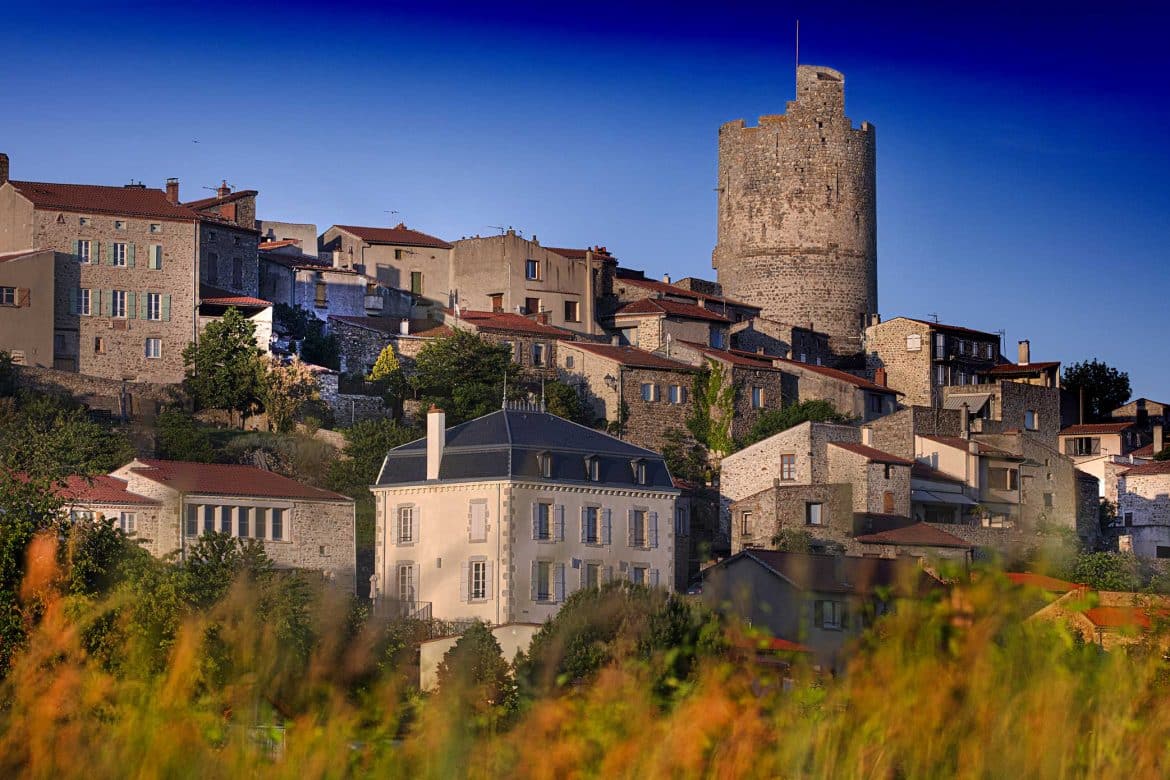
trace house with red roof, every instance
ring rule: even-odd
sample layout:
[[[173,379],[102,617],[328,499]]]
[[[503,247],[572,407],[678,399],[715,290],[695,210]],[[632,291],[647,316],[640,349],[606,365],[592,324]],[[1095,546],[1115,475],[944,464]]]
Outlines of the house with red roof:
[[[1100,495],[1111,500],[1116,500],[1116,477],[1118,471],[1133,464],[1134,454],[1145,445],[1141,431],[1134,421],[1120,420],[1115,422],[1074,424],[1061,429],[1058,434],[1058,451],[1070,458],[1078,468],[1097,477],[1100,482]]]
[[[278,567],[320,571],[332,582],[352,592],[356,583],[355,513],[353,500],[343,495],[306,485],[269,471],[246,465],[196,463],[138,458],[109,474],[90,478],[71,476],[60,491],[71,519],[107,519],[138,540],[151,553],[160,557],[176,553],[179,557],[205,533],[216,532],[259,542]]]
[[[392,227],[341,225],[331,225],[320,237],[318,245],[323,257],[331,257],[333,268],[350,270],[364,275],[386,287],[410,293],[416,301],[446,307],[451,305],[451,243],[400,223]]]
[[[1117,482],[1117,530],[1121,548],[1145,558],[1170,559],[1170,461],[1151,461],[1121,469]]]

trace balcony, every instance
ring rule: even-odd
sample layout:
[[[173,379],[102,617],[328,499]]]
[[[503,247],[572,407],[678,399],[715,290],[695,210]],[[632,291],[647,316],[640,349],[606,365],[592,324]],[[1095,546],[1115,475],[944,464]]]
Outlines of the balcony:
[[[375,611],[392,619],[408,619],[430,621],[432,614],[432,602],[426,601],[412,601],[386,598],[378,600]]]

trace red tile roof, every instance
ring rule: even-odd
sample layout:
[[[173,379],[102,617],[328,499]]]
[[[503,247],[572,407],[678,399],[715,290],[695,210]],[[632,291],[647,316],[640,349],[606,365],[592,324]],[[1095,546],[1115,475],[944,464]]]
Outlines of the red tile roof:
[[[1041,371],[1052,368],[1058,368],[1062,364],[1058,361],[1052,361],[1048,362],[1033,362],[1023,365],[1008,363],[1001,364],[994,366],[985,373],[991,374],[1021,374]]]
[[[745,353],[735,350],[724,350],[715,348],[695,342],[680,340],[680,342],[706,355],[741,367],[757,369],[778,370],[769,359],[758,356],[749,356],[751,353]]]
[[[1149,629],[1154,621],[1165,621],[1170,619],[1170,609],[1148,608],[1137,606],[1098,606],[1088,609],[1083,613],[1095,627],[1105,629],[1130,628],[1136,628]]]
[[[248,197],[254,197],[258,195],[258,191],[254,190],[240,190],[224,196],[216,196],[188,202],[181,204],[187,207],[196,210],[202,210],[219,205],[230,203]]]
[[[631,276],[620,276],[616,281],[620,283],[628,283],[645,289],[649,289],[664,295],[672,295],[678,297],[686,297],[696,300],[703,300],[713,303],[760,311],[762,307],[737,301],[723,297],[706,294],[664,282]]]
[[[661,356],[655,353],[629,346],[616,346],[587,342],[574,342],[572,346],[630,367],[695,372],[697,369],[691,365]]]
[[[899,318],[925,325],[935,330],[940,330],[982,337],[988,339],[998,341],[1000,337],[996,334],[980,331],[960,326],[949,325],[935,322],[906,317]]]
[[[838,442],[830,442],[832,445],[861,456],[872,462],[911,467],[915,465],[913,461],[899,457],[860,443]]]
[[[104,475],[88,478],[78,475],[71,475],[65,479],[65,485],[57,490],[58,496],[67,502],[112,504],[117,505],[153,505],[160,504],[157,500],[128,491],[124,480]]]
[[[1129,453],[1134,457],[1143,458],[1152,458],[1155,454],[1153,442]]]
[[[294,270],[336,271],[340,273],[357,274],[351,269],[333,267],[331,263],[325,262],[314,256],[301,253],[278,252],[265,249],[261,244],[259,259],[275,263]]]
[[[242,295],[200,283],[200,303],[205,304],[223,306],[233,306],[249,308],[265,308],[273,306],[271,302],[254,297]]]
[[[1070,426],[1060,431],[1058,435],[1080,435],[1103,434],[1116,434],[1121,433],[1134,426],[1134,422],[1120,422],[1118,423],[1080,424]]]
[[[605,247],[600,247],[588,249],[562,248],[554,247],[546,247],[544,248],[562,256],[568,259],[584,260],[587,252],[592,251],[596,257],[612,259],[612,256]]]
[[[274,473],[250,466],[226,464],[211,464],[177,461],[139,459],[131,470],[137,475],[181,492],[215,495],[242,496],[330,501],[352,501],[352,499],[337,493],[308,486]]]
[[[263,251],[268,250],[291,246],[300,246],[301,242],[295,239],[285,239],[281,240],[265,241],[258,244],[258,249]]]
[[[1015,585],[1026,587],[1032,587],[1056,593],[1066,593],[1084,587],[1077,584],[1048,576],[1029,572],[1008,572],[1005,577]]]
[[[169,203],[163,190],[150,188],[15,181],[10,181],[12,185],[38,209],[103,214],[171,220],[193,221],[198,218],[196,212],[186,206]]]
[[[842,370],[819,365],[782,358],[769,356],[771,360],[810,371],[851,384],[861,389],[895,395],[900,394],[896,389],[884,386]]]
[[[614,314],[615,317],[638,315],[661,315],[726,323],[731,322],[728,318],[716,312],[699,306],[666,299],[656,299],[648,298],[638,300],[625,305]]]
[[[458,319],[475,326],[478,329],[495,331],[518,332],[547,336],[553,338],[571,338],[573,334],[569,331],[558,327],[541,323],[533,319],[511,312],[498,312],[467,310],[461,310]],[[453,310],[447,310],[448,313],[454,315]]]
[[[1168,475],[1170,475],[1170,461],[1150,461],[1150,462],[1132,467],[1124,471],[1122,475],[1129,476]]]
[[[856,541],[867,544],[881,544],[960,548],[972,548],[974,545],[952,534],[924,523],[917,523],[906,527],[855,537]]]
[[[407,246],[415,246],[446,249],[452,248],[451,244],[436,237],[407,228],[401,223],[395,227],[389,228],[343,225],[334,225],[337,229],[347,232],[368,243],[393,244]]]

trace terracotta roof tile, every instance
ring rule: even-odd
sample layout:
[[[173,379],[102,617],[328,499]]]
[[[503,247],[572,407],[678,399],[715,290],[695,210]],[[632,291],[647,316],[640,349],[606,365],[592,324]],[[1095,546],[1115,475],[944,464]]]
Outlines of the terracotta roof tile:
[[[169,203],[164,190],[151,188],[16,181],[10,181],[12,185],[38,209],[90,213],[97,213],[172,220],[193,221],[199,216],[187,206]]]
[[[1149,629],[1155,621],[1163,621],[1170,620],[1170,610],[1135,606],[1098,606],[1086,610],[1083,614],[1092,622],[1095,627],[1108,629],[1125,628],[1136,628]]]
[[[1077,584],[1045,575],[1028,572],[1009,572],[1005,575],[1010,582],[1016,585],[1026,587],[1033,587],[1057,593],[1066,593],[1084,587]]]
[[[709,295],[664,282],[632,276],[619,276],[617,282],[631,284],[645,289],[649,289],[665,295],[690,298],[697,301],[702,300],[715,303],[760,311],[761,307],[719,296]]]
[[[872,462],[911,467],[915,465],[913,461],[899,457],[860,443],[838,442],[830,442],[832,445],[863,457]]]
[[[1132,467],[1124,471],[1122,475],[1129,476],[1170,475],[1170,461],[1150,461],[1150,462]]]
[[[649,298],[638,300],[627,304],[614,313],[614,317],[649,314],[657,315],[662,314],[669,316],[726,323],[731,322],[728,318],[714,311],[693,304],[689,304],[662,298],[656,299]]]
[[[1058,435],[1080,435],[1103,434],[1112,434],[1121,433],[1134,426],[1134,422],[1120,422],[1118,423],[1080,424],[1070,426],[1060,431]]]
[[[548,336],[554,338],[571,338],[573,334],[565,329],[541,323],[528,317],[511,312],[498,312],[467,310],[461,310],[457,319],[473,325],[479,329],[485,330],[519,332]],[[452,310],[446,310],[452,315]]]
[[[221,306],[235,306],[249,308],[265,308],[273,306],[271,302],[251,296],[242,295],[200,283],[200,303]]]
[[[895,319],[903,319],[925,325],[933,329],[977,336],[992,340],[999,341],[998,334],[990,333],[968,328],[912,318],[908,317],[896,317]]]
[[[1019,374],[1035,372],[1051,368],[1058,368],[1062,364],[1058,361],[1051,361],[1047,362],[1033,362],[1023,365],[1012,363],[1005,363],[994,366],[985,372],[991,374]]]
[[[335,225],[336,228],[353,235],[364,241],[371,243],[392,244],[447,249],[453,248],[451,244],[436,237],[407,228],[401,223],[393,228],[341,225]]]
[[[750,353],[745,353],[735,350],[721,350],[695,342],[680,340],[680,342],[706,355],[741,367],[757,369],[778,370],[769,359],[758,356],[749,356]]]
[[[630,367],[695,372],[694,366],[637,348],[628,346],[616,346],[587,342],[573,342],[572,346]]]
[[[884,386],[842,370],[819,365],[771,356],[772,360],[788,365],[810,371],[851,384],[861,389],[895,395],[900,394],[896,389]]]
[[[920,546],[962,548],[972,548],[974,545],[952,534],[924,523],[917,523],[906,527],[855,537],[856,541],[867,544],[885,544],[911,546]]]
[[[179,491],[199,494],[299,499],[323,501],[352,501],[352,499],[337,493],[304,485],[296,481],[274,473],[250,466],[227,464],[211,464],[177,461],[139,459],[131,470],[137,475]]]
[[[157,505],[160,501],[128,491],[126,481],[109,476],[101,475],[89,478],[78,475],[71,475],[65,479],[65,485],[57,490],[58,496],[66,501],[84,503],[95,503],[119,505]]]
[[[201,210],[216,206],[233,202],[249,197],[254,197],[258,195],[258,191],[254,190],[240,190],[224,196],[216,196],[183,203],[182,205],[195,210]]]

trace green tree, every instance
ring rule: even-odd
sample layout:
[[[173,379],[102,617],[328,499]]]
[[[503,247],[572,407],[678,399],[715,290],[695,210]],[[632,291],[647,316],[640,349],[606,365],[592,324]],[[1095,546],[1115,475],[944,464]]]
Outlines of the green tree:
[[[673,477],[699,486],[706,483],[710,468],[706,449],[687,432],[680,429],[671,427],[663,433],[664,442],[662,454]]]
[[[828,401],[817,399],[803,401],[778,409],[763,412],[749,431],[743,442],[745,447],[763,440],[771,436],[807,421],[835,423],[848,423],[850,418],[837,412],[835,408]]]
[[[475,621],[445,654],[437,670],[437,679],[440,691],[447,693],[454,691],[473,702],[481,710],[506,704],[511,697],[512,685],[509,666],[502,655],[502,649],[486,623]]]
[[[424,410],[432,405],[444,409],[448,426],[471,420],[501,408],[505,375],[518,376],[519,368],[512,363],[509,347],[488,342],[473,333],[457,329],[452,335],[431,341],[421,349],[416,361],[416,373],[410,381]]]
[[[199,408],[224,409],[245,415],[253,411],[264,396],[264,367],[260,357],[261,351],[256,345],[254,324],[233,307],[228,309],[222,318],[208,324],[197,342],[190,343],[184,350],[183,357],[186,373],[185,385]]]
[[[332,461],[326,483],[329,488],[355,498],[369,495],[368,487],[375,481],[387,452],[391,449],[419,438],[419,431],[388,419],[381,418],[362,421],[342,431],[346,441],[345,453],[348,459]]]
[[[114,527],[113,519],[100,518],[71,523],[68,530],[68,590],[72,593],[91,596],[106,592],[117,583],[122,573],[121,566],[128,556],[133,555],[134,547],[123,532]]]
[[[236,578],[240,576],[256,581],[272,573],[273,565],[264,550],[262,542],[252,539],[240,539],[225,533],[212,532],[202,535],[197,542],[187,549],[181,568],[183,579],[183,591],[187,600],[197,607],[209,607],[223,596]]]
[[[264,401],[270,427],[277,432],[284,433],[291,429],[295,415],[308,402],[319,399],[318,386],[316,376],[309,368],[307,364],[296,358],[287,364],[274,357],[268,356],[264,361],[265,372]]]
[[[807,530],[801,529],[782,528],[771,540],[773,546],[776,550],[788,552],[808,553],[812,551],[813,537]]]
[[[158,456],[165,459],[209,463],[214,461],[214,451],[210,435],[192,416],[183,410],[173,408],[164,410],[157,418],[157,427],[158,435],[157,444]]]
[[[739,390],[738,386],[732,381],[731,374],[719,361],[709,360],[707,367],[696,376],[693,385],[693,401],[691,413],[687,421],[687,426],[697,442],[703,444],[709,451],[726,455],[734,451],[736,447],[731,435],[731,426],[735,412],[735,405]]]
[[[1065,390],[1077,395],[1083,392],[1085,417],[1087,421],[1100,421],[1109,419],[1112,411],[1128,401],[1132,391],[1128,374],[1094,359],[1073,364],[1065,368],[1062,383]]]
[[[0,440],[5,444],[0,449],[0,464],[16,470],[58,477],[73,474],[91,475],[108,472],[125,464],[135,456],[134,449],[126,435],[90,420],[85,410],[66,397],[24,394],[18,399],[19,403],[9,409],[10,413],[0,415]]]
[[[584,402],[576,389],[565,382],[555,381],[546,382],[543,389],[547,412],[591,428],[597,420],[590,407]]]
[[[16,371],[10,353],[6,351],[0,350],[0,397],[9,397],[15,395],[16,391]]]
[[[1140,568],[1136,557],[1131,554],[1107,552],[1091,552],[1079,554],[1073,561],[1071,568],[1065,578],[1080,584],[1084,584],[1096,589],[1111,591],[1136,591],[1142,586]]]
[[[340,352],[338,343],[335,336],[331,333],[326,333],[323,324],[319,324],[311,328],[301,343],[300,358],[310,364],[324,367],[336,371],[340,366]]]
[[[381,384],[385,404],[393,410],[393,415],[396,419],[401,417],[403,403],[408,385],[404,372],[393,345],[388,344],[380,353],[367,379],[371,382]]]

